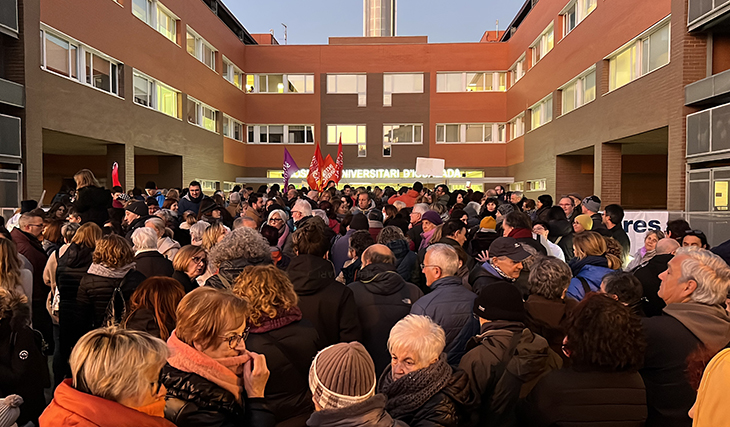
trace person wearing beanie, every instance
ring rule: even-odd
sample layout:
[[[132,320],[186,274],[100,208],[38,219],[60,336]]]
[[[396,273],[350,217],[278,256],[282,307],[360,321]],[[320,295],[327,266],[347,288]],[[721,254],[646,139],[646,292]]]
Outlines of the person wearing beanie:
[[[478,400],[478,425],[514,425],[516,421],[515,407],[520,396],[529,392],[537,379],[549,371],[560,369],[563,360],[551,349],[546,339],[533,333],[525,325],[526,312],[520,291],[513,285],[503,282],[497,282],[483,289],[474,302],[473,311],[478,318],[481,326],[479,335],[472,338],[467,345],[467,352],[458,366],[468,375],[473,393]]]
[[[581,214],[576,217],[573,222],[573,228],[575,235],[582,233],[586,231],[592,231],[593,227],[593,221],[589,215],[585,214]]]
[[[309,386],[315,407],[315,411],[306,422],[309,427],[324,426],[407,427],[404,423],[394,420],[385,410],[387,398],[382,394],[376,394],[376,379],[373,361],[364,347],[359,342],[351,342],[332,345],[320,351],[314,358],[309,371]]]
[[[153,181],[148,181],[145,185],[145,191],[147,196],[152,198],[156,199],[160,208],[164,203],[165,197],[157,187],[156,183]]]
[[[239,192],[232,192],[229,197],[229,204],[226,208],[232,217],[235,218],[239,217],[241,212],[241,206],[240,204],[241,200],[241,196]]]
[[[335,270],[335,276],[339,275],[346,261],[350,259],[348,255],[349,251],[349,241],[352,235],[357,231],[363,230],[368,231],[369,229],[369,221],[365,215],[360,213],[353,215],[352,220],[348,226],[345,235],[335,241],[330,252],[332,262],[333,262]]]
[[[145,227],[145,221],[150,218],[148,206],[144,201],[135,201],[128,204],[125,209],[124,223],[126,232],[125,236],[130,243],[132,234],[137,228]]]
[[[410,314],[401,320],[391,329],[388,341],[388,349],[392,356],[391,363],[379,378],[378,392],[383,393],[389,398],[385,408],[392,417],[414,427],[436,426],[453,427],[469,424],[474,399],[470,388],[468,376],[461,370],[455,368],[448,362],[444,347],[447,339],[444,330],[428,316]]]
[[[491,216],[485,216],[480,222],[479,227],[471,241],[469,246],[470,252],[469,254],[475,259],[477,259],[483,262],[488,253],[489,246],[499,237],[496,231],[496,220]]]
[[[421,234],[421,243],[418,249],[421,250],[427,248],[431,243],[431,239],[436,231],[437,227],[443,223],[443,221],[439,214],[435,211],[430,210],[421,215],[421,224],[423,231]]]
[[[588,215],[591,217],[593,224],[591,230],[601,232],[606,230],[606,226],[603,224],[603,217],[599,212],[601,205],[601,199],[597,196],[593,195],[582,199],[581,206],[582,214]]]

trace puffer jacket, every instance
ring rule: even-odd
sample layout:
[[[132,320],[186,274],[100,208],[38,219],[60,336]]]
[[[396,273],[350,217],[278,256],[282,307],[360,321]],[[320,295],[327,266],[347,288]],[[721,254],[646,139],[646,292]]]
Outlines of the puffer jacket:
[[[480,294],[483,289],[495,283],[503,282],[511,284],[517,287],[524,297],[529,294],[529,293],[526,287],[521,287],[514,281],[509,280],[501,276],[493,267],[489,262],[486,262],[481,265],[477,265],[470,271],[468,279],[469,283],[476,294]]]
[[[423,294],[417,286],[404,280],[395,270],[394,266],[390,264],[372,264],[365,267],[360,271],[359,280],[348,285],[353,292],[359,320],[362,331],[362,343],[372,357],[375,364],[376,375],[380,375],[385,368],[390,363],[391,357],[387,347],[387,343],[390,331],[397,322],[410,313],[412,306]]]
[[[342,342],[360,341],[362,336],[360,325],[357,316],[357,310],[352,291],[344,285],[336,281],[332,262],[316,256],[304,254],[292,259],[287,271],[289,277],[299,298],[298,305],[302,312],[303,319],[309,320],[317,330],[322,341],[322,345],[327,346]]]
[[[418,271],[417,267],[418,257],[415,252],[409,250],[408,243],[406,240],[395,240],[387,243],[386,245],[393,253],[396,258],[396,262],[395,265],[397,273],[406,281],[413,282],[414,276],[418,278]]]
[[[78,190],[77,194],[77,198],[74,205],[81,218],[81,225],[91,221],[95,223],[102,228],[109,219],[108,209],[112,207],[112,197],[110,191],[103,187],[87,186]]]
[[[106,310],[112,298],[115,288],[121,285],[124,307],[118,296],[115,305],[115,315],[119,322],[131,296],[137,287],[146,277],[132,267],[126,273],[125,277],[109,277],[88,273],[81,279],[77,295],[77,304],[80,317],[80,329],[78,337],[93,329],[103,326],[106,315]]]
[[[264,398],[251,398],[244,397],[244,407],[238,404],[233,394],[210,381],[194,373],[185,372],[166,364],[162,371],[162,381],[167,390],[165,412],[165,418],[172,422],[178,427],[271,427],[275,425],[275,418],[267,406]]]
[[[565,256],[565,260],[568,261],[574,257],[573,246],[573,229],[571,223],[566,220],[554,220],[549,222],[550,231],[547,239],[558,245],[562,249]]]
[[[404,202],[407,208],[412,208],[416,202],[417,198],[420,196],[420,192],[410,189],[404,194],[400,195],[396,194],[392,196],[388,200],[388,204],[394,204],[395,201],[400,201]]]
[[[479,419],[473,419],[476,425],[495,426],[513,426],[516,422],[515,409],[519,399],[526,396],[542,376],[553,370],[559,369],[562,365],[560,357],[551,350],[547,341],[542,337],[533,333],[521,322],[505,321],[494,321],[482,325],[480,334],[473,338],[468,345],[470,349],[462,359],[459,366],[469,377],[473,394],[480,403],[479,410],[472,414]]]
[[[479,330],[479,323],[473,315],[473,304],[477,294],[468,290],[463,286],[461,278],[456,276],[449,276],[440,279],[431,284],[431,292],[418,300],[411,309],[411,314],[426,315],[443,328],[446,335],[446,345],[444,350],[447,354],[449,364],[457,365],[466,351],[466,345],[469,339],[477,334]]]
[[[270,256],[252,259],[240,258],[224,261],[219,265],[218,273],[210,277],[206,280],[205,285],[219,289],[231,289],[236,279],[247,266],[254,265],[271,264],[272,261]],[[224,280],[221,280],[221,275]]]
[[[573,272],[573,277],[568,288],[566,295],[580,302],[585,296],[585,291],[582,283],[579,278],[586,280],[591,292],[599,292],[603,277],[615,270],[608,268],[608,264],[605,257],[589,256],[581,260],[574,260],[569,263]]]
[[[394,420],[385,410],[386,397],[382,394],[377,394],[363,402],[340,409],[330,409],[318,411],[312,414],[307,422],[307,426],[312,427],[409,427],[401,421]]]

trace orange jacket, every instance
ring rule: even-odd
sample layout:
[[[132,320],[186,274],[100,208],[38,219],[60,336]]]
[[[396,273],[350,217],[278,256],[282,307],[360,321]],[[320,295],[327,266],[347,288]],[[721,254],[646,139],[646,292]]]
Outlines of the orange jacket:
[[[164,418],[151,416],[109,400],[78,391],[71,386],[71,379],[66,379],[55,390],[53,400],[40,417],[39,421],[40,427],[167,427],[174,427],[174,424]]]
[[[404,194],[400,196],[395,195],[390,197],[388,200],[388,204],[392,204],[396,201],[401,201],[405,203],[407,208],[413,207],[416,202],[416,200],[420,195],[420,193],[412,189],[410,189]]]

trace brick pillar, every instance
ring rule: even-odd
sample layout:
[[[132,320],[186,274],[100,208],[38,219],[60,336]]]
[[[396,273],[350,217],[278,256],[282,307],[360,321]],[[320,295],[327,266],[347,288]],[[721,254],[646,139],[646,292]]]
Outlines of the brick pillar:
[[[117,162],[119,166],[119,178],[123,188],[127,191],[133,189],[135,185],[134,150],[134,146],[131,144],[111,144],[107,146],[107,181],[111,187],[112,183],[112,167],[114,162]]]
[[[603,206],[614,203],[621,204],[621,180],[622,176],[621,153],[621,144],[600,143],[594,148],[596,154],[594,158],[595,166],[594,182],[595,188],[595,194],[601,198]]]

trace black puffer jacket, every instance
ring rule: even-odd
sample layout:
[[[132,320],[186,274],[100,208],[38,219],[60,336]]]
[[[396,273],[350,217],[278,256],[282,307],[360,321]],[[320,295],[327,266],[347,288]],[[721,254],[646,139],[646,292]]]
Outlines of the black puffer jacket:
[[[274,416],[265,404],[265,399],[261,398],[251,399],[244,397],[245,408],[240,406],[236,401],[233,394],[210,381],[196,374],[182,371],[167,364],[163,368],[162,381],[167,390],[165,410],[165,418],[180,427],[270,427],[275,425]]]
[[[77,194],[77,198],[74,205],[81,218],[81,224],[92,222],[96,223],[99,227],[103,227],[105,222],[109,219],[108,209],[112,207],[112,197],[110,191],[103,187],[87,186],[78,190]]]
[[[397,322],[410,313],[411,307],[423,294],[417,286],[404,280],[395,270],[394,266],[390,264],[372,264],[367,266],[360,271],[359,280],[348,285],[353,292],[360,325],[362,329],[362,343],[374,360],[376,373],[378,377],[390,362],[391,357],[387,347],[387,343],[390,331]]]
[[[265,395],[270,409],[274,412],[277,423],[297,417],[304,422],[314,410],[313,404],[308,382],[309,368],[317,352],[322,348],[318,334],[313,325],[307,320],[292,321],[287,315],[263,323],[261,327],[252,327],[251,332],[246,342],[246,349],[266,356],[266,364],[271,374],[266,384]]]
[[[185,272],[175,270],[172,275],[172,278],[178,281],[183,287],[187,293],[199,287],[198,283],[194,280],[189,277]]]
[[[135,256],[136,268],[140,273],[144,274],[147,278],[157,276],[172,277],[174,271],[172,262],[166,258],[156,250],[140,252]]]
[[[314,325],[318,332],[323,345],[327,346],[341,342],[361,341],[361,330],[357,315],[357,310],[352,291],[344,285],[334,280],[334,268],[332,262],[316,256],[307,254],[294,257],[287,270],[290,279],[299,298],[299,306],[305,319],[309,320]]]
[[[132,268],[126,274],[125,278],[106,277],[88,273],[81,279],[77,295],[77,302],[80,319],[80,336],[93,329],[103,326],[107,308],[116,287],[121,285],[124,306],[118,297],[115,306],[115,313],[118,322],[122,320],[121,316],[131,296],[137,287],[147,277]]]
[[[394,420],[385,410],[386,397],[382,394],[377,394],[363,402],[341,409],[331,409],[318,411],[311,415],[306,424],[310,427],[409,427],[401,421]]]
[[[574,257],[573,248],[573,229],[571,223],[566,220],[553,220],[548,223],[550,229],[548,239],[551,242],[557,244],[562,250],[565,256],[566,263]]]

